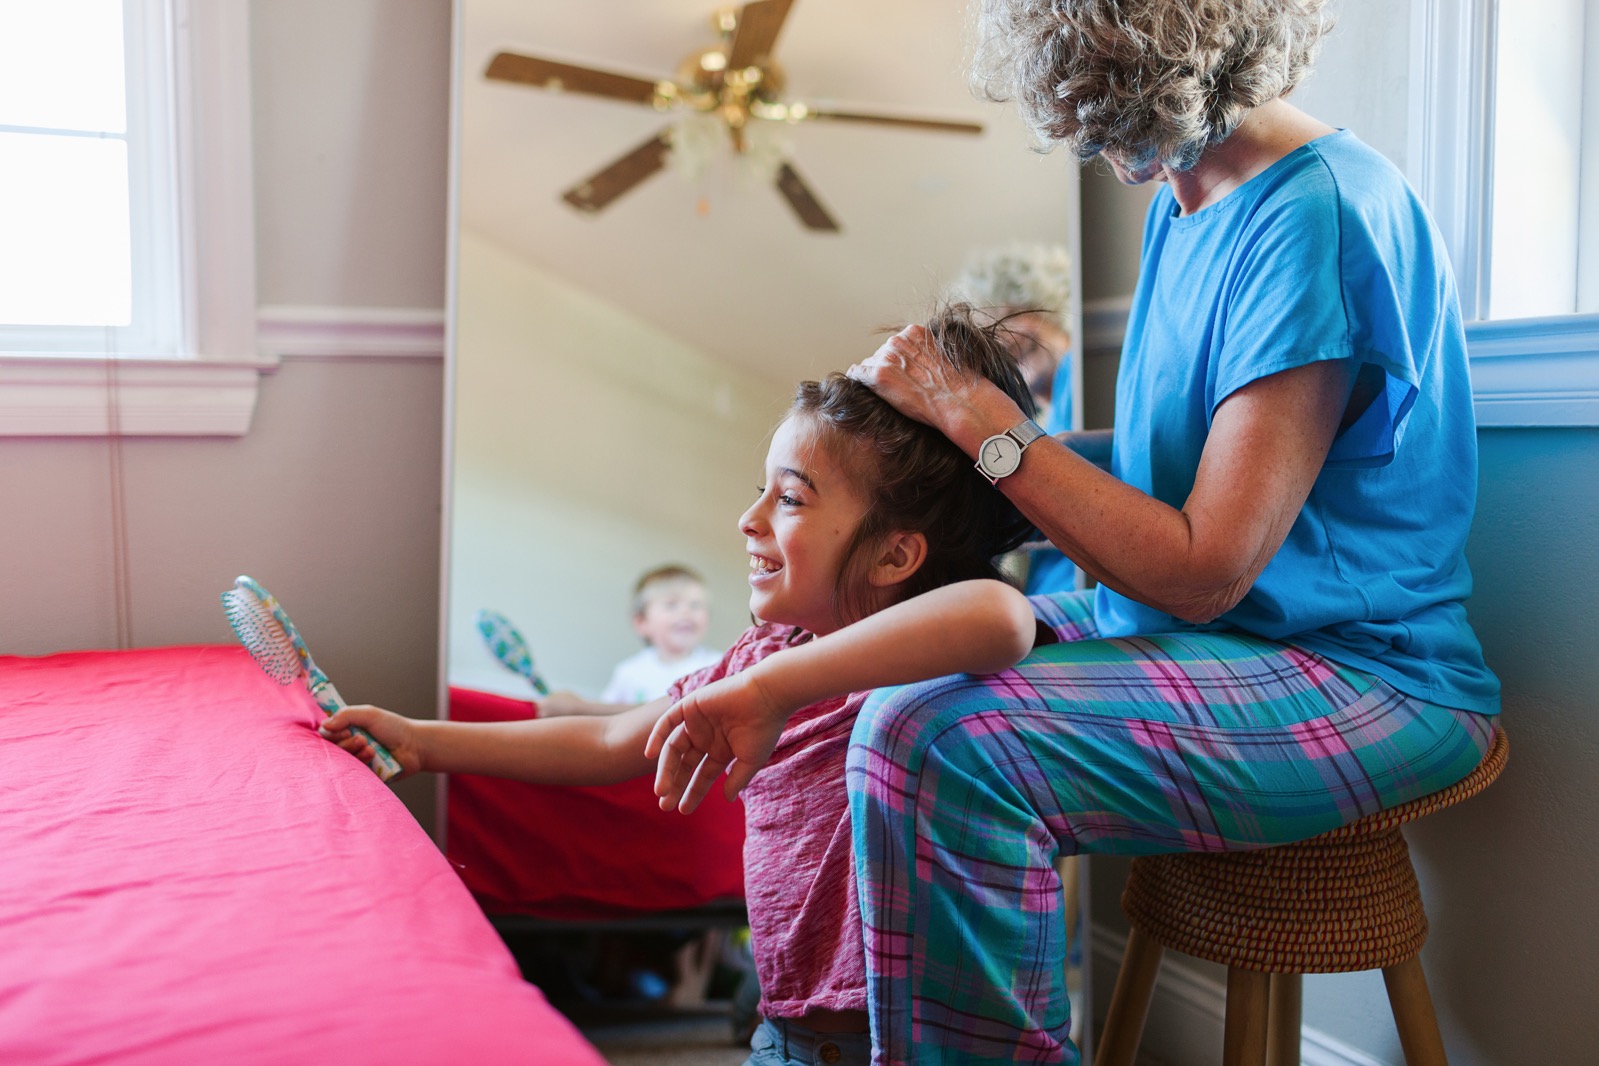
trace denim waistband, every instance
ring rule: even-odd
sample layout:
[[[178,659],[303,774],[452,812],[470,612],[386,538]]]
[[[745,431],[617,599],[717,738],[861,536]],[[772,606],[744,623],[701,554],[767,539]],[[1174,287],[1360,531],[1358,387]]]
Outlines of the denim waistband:
[[[752,1040],[751,1047],[757,1052],[769,1048],[781,1055],[784,1061],[799,1066],[865,1066],[870,1062],[871,1046],[870,1034],[864,1033],[821,1033],[799,1024],[781,1019],[765,1019]]]

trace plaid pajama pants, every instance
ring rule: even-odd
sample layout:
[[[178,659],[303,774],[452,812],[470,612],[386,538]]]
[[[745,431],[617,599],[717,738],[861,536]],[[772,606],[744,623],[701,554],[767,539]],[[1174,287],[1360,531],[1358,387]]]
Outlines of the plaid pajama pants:
[[[1235,632],[1096,639],[1090,594],[1034,597],[1035,610],[1063,642],[1039,649],[1009,672],[981,679],[963,675],[877,692],[865,705],[852,736],[847,772],[866,947],[875,1064],[1077,1063],[1064,984],[1065,925],[1054,859],[1073,853],[1123,854],[1242,849],[1296,841],[1453,784],[1476,767],[1493,737],[1493,718],[1421,703],[1376,678],[1309,652]]]

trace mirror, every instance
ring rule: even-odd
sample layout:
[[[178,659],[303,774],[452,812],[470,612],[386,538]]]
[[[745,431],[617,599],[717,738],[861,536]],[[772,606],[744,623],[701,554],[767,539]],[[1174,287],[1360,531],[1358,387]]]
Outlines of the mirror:
[[[678,155],[597,212],[584,212],[563,201],[588,178],[669,129],[677,117],[644,104],[484,77],[492,58],[502,50],[652,81],[673,76],[682,61],[716,44],[715,0],[599,0],[531,4],[523,0],[457,0],[455,247],[446,673],[452,685],[528,696],[527,684],[494,661],[472,623],[479,609],[500,611],[524,634],[549,685],[596,697],[614,665],[640,648],[628,615],[637,575],[666,562],[684,563],[704,575],[712,603],[708,644],[725,649],[747,625],[747,559],[735,523],[754,490],[768,433],[800,380],[847,366],[878,346],[881,327],[917,318],[974,249],[1017,241],[1059,243],[1076,254],[1077,166],[1063,154],[1036,155],[1010,108],[974,100],[963,79],[963,6],[906,1],[796,0],[772,50],[787,77],[783,98],[890,116],[982,123],[981,136],[864,122],[777,123],[740,158],[722,130],[677,129]],[[840,232],[814,231],[771,173],[773,159],[785,159]]]

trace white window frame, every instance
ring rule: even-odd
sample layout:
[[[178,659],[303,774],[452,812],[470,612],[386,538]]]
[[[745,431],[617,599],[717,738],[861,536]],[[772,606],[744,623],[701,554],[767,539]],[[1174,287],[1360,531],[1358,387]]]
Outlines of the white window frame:
[[[180,350],[176,357],[37,355],[0,353],[0,436],[170,435],[237,436],[249,431],[260,373],[276,364],[257,351],[250,89],[249,0],[166,0],[173,96],[174,173],[172,194],[177,233],[177,297],[181,305]]]
[[[1485,320],[1491,247],[1493,50],[1498,4],[1495,0],[1413,0],[1409,179],[1430,208],[1442,232],[1456,272],[1465,318],[1478,425],[1486,427],[1599,426],[1599,315],[1581,314],[1510,320]],[[1584,145],[1590,157],[1599,146]]]

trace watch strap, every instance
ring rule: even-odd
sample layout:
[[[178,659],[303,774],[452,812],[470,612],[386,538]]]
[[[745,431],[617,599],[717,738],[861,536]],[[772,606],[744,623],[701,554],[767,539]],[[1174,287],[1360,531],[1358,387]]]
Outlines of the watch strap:
[[[1023,449],[1035,441],[1047,435],[1047,432],[1032,419],[1025,419],[1024,421],[1006,431],[1017,443]]]

